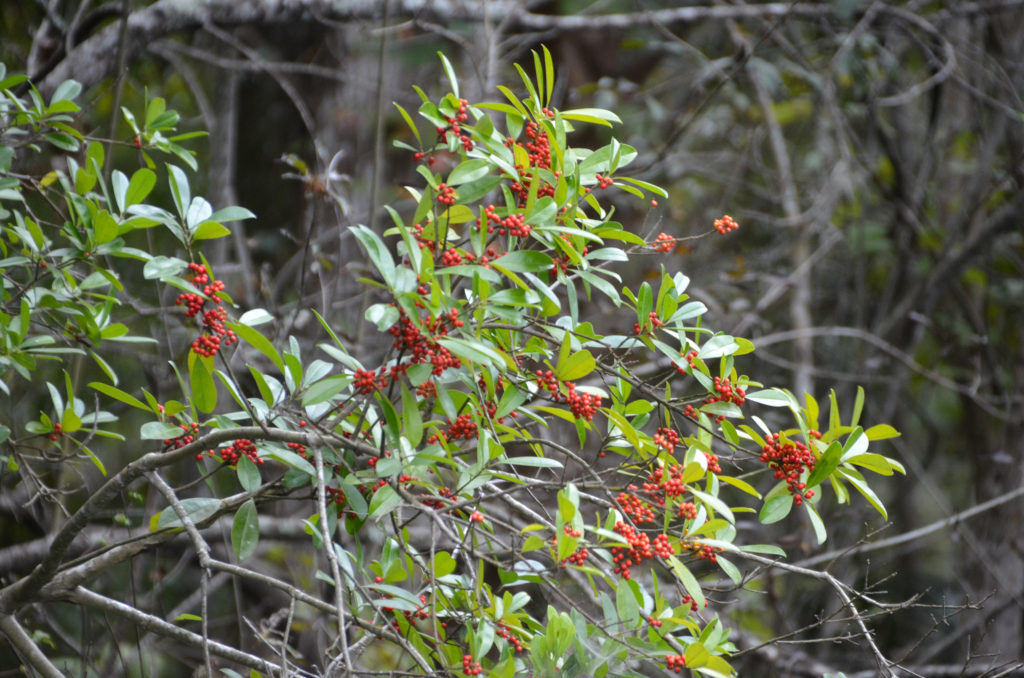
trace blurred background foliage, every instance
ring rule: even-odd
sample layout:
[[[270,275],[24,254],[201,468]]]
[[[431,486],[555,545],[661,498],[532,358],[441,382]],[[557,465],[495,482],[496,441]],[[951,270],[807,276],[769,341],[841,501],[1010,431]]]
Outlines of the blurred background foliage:
[[[441,49],[453,60],[472,100],[498,100],[494,85],[517,81],[511,65],[542,43],[551,48],[559,68],[555,94],[558,107],[596,106],[616,111],[625,122],[615,135],[640,150],[638,176],[669,188],[671,198],[648,210],[623,200],[618,219],[651,240],[660,230],[682,238],[671,263],[694,281],[690,293],[710,306],[715,326],[751,338],[758,348],[751,376],[825,398],[831,386],[850,404],[859,383],[868,391],[865,419],[890,422],[904,434],[890,452],[906,465],[911,477],[878,484],[891,520],[883,527],[865,503],[852,505],[864,515],[833,523],[836,545],[893,538],[993,498],[1004,500],[980,516],[838,559],[833,573],[895,601],[920,593],[927,604],[876,620],[880,644],[892,658],[934,669],[924,675],[976,674],[1021,660],[1024,607],[1024,347],[1024,249],[1022,163],[1024,151],[1024,3],[1013,0],[978,2],[909,2],[685,3],[694,13],[679,21],[658,19],[684,4],[651,0],[574,0],[474,3],[383,0],[351,14],[320,1],[299,20],[201,24],[154,39],[86,91],[80,129],[99,137],[131,138],[116,106],[142,110],[148,97],[160,96],[183,115],[183,129],[209,130],[209,137],[191,142],[207,175],[196,177],[196,189],[215,205],[243,204],[259,216],[205,254],[242,305],[267,307],[298,332],[317,337],[309,307],[322,311],[353,341],[360,340],[363,262],[345,227],[362,222],[383,229],[382,204],[410,213],[413,205],[402,185],[415,183],[415,164],[391,139],[415,143],[391,102],[417,108],[412,82],[439,93],[444,86],[435,53]],[[40,0],[0,3],[0,61],[41,81],[66,47],[121,24],[121,8],[140,14],[154,4],[140,0],[105,3]],[[793,632],[797,641],[828,637],[828,624],[802,635],[801,625],[829,613],[827,596],[793,578],[738,597],[732,613],[753,639]],[[849,645],[801,644],[798,656],[832,666],[860,666]],[[808,527],[786,522],[791,552],[815,559]],[[160,356],[135,356],[155,392],[167,377]],[[729,238],[707,237],[714,217],[731,213],[743,227]],[[635,279],[659,276],[659,259],[640,257],[630,264]],[[741,675],[797,675],[740,661]],[[135,148],[114,146],[114,165],[137,164]],[[16,526],[16,498],[3,497],[0,521]],[[23,528],[4,528],[0,547],[24,540]],[[541,18],[535,25],[517,19],[517,13]],[[665,367],[636,365],[651,374]]]

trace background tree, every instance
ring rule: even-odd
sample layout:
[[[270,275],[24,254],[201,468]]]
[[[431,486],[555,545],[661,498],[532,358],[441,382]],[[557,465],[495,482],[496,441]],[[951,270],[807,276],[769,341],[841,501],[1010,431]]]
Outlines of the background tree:
[[[387,218],[380,205],[401,201],[390,186],[414,181],[406,155],[389,150],[383,141],[402,124],[388,102],[417,107],[405,84],[438,77],[429,55],[442,45],[465,75],[466,96],[490,95],[511,62],[544,40],[564,67],[553,97],[564,108],[595,102],[622,115],[626,142],[639,150],[640,177],[665,185],[673,199],[650,217],[649,237],[678,223],[699,232],[726,208],[744,225],[743,239],[683,241],[675,252],[716,326],[749,336],[779,370],[763,379],[811,391],[836,383],[841,402],[852,402],[854,383],[867,386],[866,418],[890,421],[905,434],[897,455],[913,476],[909,492],[880,491],[900,535],[876,535],[833,572],[846,581],[883,580],[897,599],[926,589],[928,603],[985,602],[982,612],[958,608],[954,618],[924,606],[905,612],[891,632],[883,619],[876,629],[888,653],[929,675],[987,668],[1020,659],[1020,482],[1019,225],[1019,3],[1002,2],[943,7],[875,3],[661,7],[656,3],[439,4],[412,7],[398,2],[347,5],[235,4],[156,3],[135,8],[129,20],[60,4],[4,7],[6,63],[25,63],[47,97],[68,75],[97,87],[89,111],[104,134],[117,119],[118,100],[139,111],[145,83],[166,82],[163,97],[211,130],[208,164],[229,168],[210,176],[209,197],[226,187],[259,216],[210,262],[239,302],[268,308],[291,332],[313,336],[317,323],[303,310],[313,305],[355,341],[374,336],[360,327],[364,292],[355,284],[361,257],[342,227],[363,221],[381,233]],[[790,580],[768,589],[773,631],[793,631],[824,603]],[[848,519],[837,543],[870,534],[874,527]],[[824,645],[813,648],[818,661],[849,667],[840,651]],[[959,523],[955,511],[984,506],[991,519]],[[142,364],[154,386],[166,379],[163,360]],[[656,268],[649,256],[629,263],[637,280]],[[290,196],[275,177],[284,171],[300,179]],[[637,223],[645,215],[622,203],[618,219]],[[804,532],[789,535],[797,549],[813,549]],[[807,553],[808,566],[829,562],[830,554]],[[232,178],[231,166],[264,169]],[[292,168],[273,162],[288,153]]]

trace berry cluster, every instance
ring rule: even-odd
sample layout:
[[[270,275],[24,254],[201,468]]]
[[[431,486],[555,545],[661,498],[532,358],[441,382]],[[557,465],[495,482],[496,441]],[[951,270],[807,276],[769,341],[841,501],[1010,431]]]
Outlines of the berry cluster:
[[[687,593],[683,598],[681,602],[682,605],[689,603],[692,612],[698,612],[699,607],[696,601]],[[707,607],[708,603],[706,599],[704,602],[704,607]]]
[[[662,626],[663,624],[662,620],[657,619],[650,614],[647,618],[647,622],[653,627],[658,628]]]
[[[598,182],[598,187],[601,189],[605,189],[614,184],[614,179],[611,177],[604,176],[599,173],[594,176]]]
[[[792,441],[784,440],[779,432],[769,436],[762,450],[760,460],[774,469],[774,478],[785,481],[796,505],[800,505],[805,498],[810,499],[815,495],[813,490],[805,490],[806,484],[800,480],[804,471],[812,472],[815,462],[814,455],[806,445],[798,441]]]
[[[627,580],[631,578],[631,567],[653,557],[649,537],[644,533],[637,530],[632,526],[622,521],[617,521],[614,527],[614,531],[620,534],[630,546],[628,548],[622,547],[612,547],[611,552],[615,565],[614,572]]]
[[[714,228],[721,234],[725,234],[731,231],[738,229],[739,227],[738,223],[729,215],[724,215],[723,217],[716,219],[713,223]]]
[[[691,370],[696,369],[696,362],[698,353],[696,350],[692,350],[683,355],[683,359],[687,361],[688,365]],[[681,374],[686,374],[686,369],[676,365],[676,371]]]
[[[60,436],[63,435],[62,425],[59,423],[54,424],[53,433],[48,437],[52,441],[57,441]],[[167,441],[165,441],[164,445],[167,445]]]
[[[564,398],[575,418],[592,421],[594,415],[601,406],[601,396],[578,391],[575,383],[570,381],[560,382],[552,370],[536,370],[536,383],[540,389],[548,391],[553,401],[557,402]],[[566,388],[566,392],[563,396],[560,386],[563,382]]]
[[[672,251],[675,246],[676,241],[675,238],[662,231],[657,237],[655,241],[651,243],[651,247],[656,251],[668,253]]]
[[[655,329],[662,327],[664,323],[660,319],[656,311],[651,311],[647,319],[642,326],[638,323],[634,323],[634,334],[649,334]]]
[[[359,394],[366,395],[377,390],[382,390],[387,386],[388,382],[386,378],[383,374],[383,368],[381,368],[381,373],[379,377],[374,371],[359,369],[355,371],[353,382],[353,387]]]
[[[484,515],[480,512],[475,509],[470,516],[470,521],[473,522],[484,523],[485,519]]]
[[[615,501],[622,513],[630,517],[636,523],[641,524],[655,521],[655,514],[649,505],[637,496],[626,492],[620,492]],[[631,484],[626,489],[630,491],[636,491],[637,487]]]
[[[654,444],[663,449],[671,455],[679,441],[679,433],[674,430],[662,427],[658,427],[656,434],[652,437]]]
[[[188,424],[179,424],[178,426],[184,433],[178,437],[165,439],[161,442],[166,450],[174,450],[179,449],[193,442],[198,434],[199,426],[198,422],[192,422]],[[60,434],[60,424],[55,424],[55,432]]]
[[[438,261],[441,266],[455,266],[461,264],[463,261],[463,257],[456,248],[451,248],[442,253],[442,254]]]
[[[473,151],[474,145],[469,135],[462,132],[461,127],[461,123],[468,121],[468,101],[465,99],[460,99],[460,105],[458,110],[454,116],[447,116],[446,118],[449,124],[447,127],[438,127],[437,132],[441,136],[443,141],[447,143],[447,136],[449,132],[455,136],[462,145],[465,152]]]
[[[646,534],[619,520],[615,525],[614,530],[622,536],[630,545],[628,549],[624,547],[612,547],[611,552],[616,566],[613,571],[627,580],[631,578],[631,567],[640,564],[645,560],[649,560],[655,557],[667,558],[674,554],[674,549],[665,534],[656,535],[653,541]]]
[[[450,207],[455,205],[457,199],[456,192],[454,188],[442,182],[438,187],[438,194],[437,201],[442,204],[446,205]]]
[[[488,234],[508,235],[518,237],[528,237],[533,227],[525,223],[525,214],[514,212],[503,218],[497,214],[496,207],[492,204],[485,206],[484,217],[476,219],[476,226],[477,230],[484,228],[484,218],[486,218],[486,229]]]
[[[677,673],[681,673],[685,667],[685,659],[684,655],[676,654],[670,654],[665,657],[666,663],[666,667],[671,671]]]
[[[567,389],[565,397],[572,413],[576,419],[583,419],[587,421],[592,421],[594,415],[601,406],[601,397],[597,395],[580,392],[576,392],[576,385],[572,382],[565,382]]]
[[[560,567],[564,568],[569,564],[582,566],[589,556],[589,550],[585,547],[578,547],[573,553],[561,560]],[[578,539],[582,536],[582,532],[574,529],[569,525],[565,525],[563,531],[567,536]],[[558,546],[558,536],[556,535],[552,540],[553,547],[557,550]]]
[[[524,648],[520,639],[515,635],[510,627],[504,621],[500,621],[497,623],[496,634],[497,636],[502,638],[512,645],[516,653],[520,653],[524,651]]]
[[[519,144],[509,136],[504,143],[508,148],[513,148],[518,145],[527,152],[528,160],[528,167],[524,167],[519,164],[515,166],[519,174],[519,180],[512,183],[509,187],[511,191],[517,198],[518,207],[524,207],[528,201],[533,175],[529,168],[550,169],[551,161],[550,141],[547,132],[542,130],[534,121],[528,121],[523,131],[528,141],[524,144]],[[538,189],[537,197],[554,196],[555,187],[547,182],[542,182]],[[561,172],[556,172],[557,177]]]
[[[698,541],[681,541],[680,546],[682,553],[691,552],[701,560],[705,560],[711,563],[717,563],[717,554],[725,550],[721,547],[711,546]]]
[[[216,451],[208,449],[208,453],[211,457],[219,455],[222,460],[231,466],[235,466],[242,455],[246,456],[255,464],[260,466],[264,464],[264,460],[259,456],[257,448],[254,442],[248,439],[236,439],[233,444]]]
[[[452,309],[448,312],[437,317],[426,318],[422,321],[425,328],[433,337],[426,336],[402,310],[399,321],[387,331],[395,338],[393,346],[400,354],[411,353],[407,363],[395,367],[400,372],[409,365],[427,363],[433,365],[432,374],[439,377],[447,369],[461,367],[461,361],[445,347],[437,343],[434,338],[448,335],[448,326],[455,328],[463,326],[464,322],[459,317],[459,309]]]
[[[729,378],[724,379],[715,376],[713,386],[718,395],[710,397],[705,401],[706,403],[721,402],[731,402],[741,407],[745,401],[745,390],[741,388],[732,386]]]
[[[178,296],[176,305],[186,305],[186,317],[192,318],[201,315],[200,327],[203,333],[191,343],[191,350],[198,355],[209,357],[215,355],[222,345],[231,345],[238,340],[234,332],[225,328],[224,323],[228,314],[221,303],[207,310],[203,310],[207,301],[220,302],[219,293],[225,289],[225,284],[219,280],[211,280],[205,265],[190,263],[189,268],[192,273],[193,282],[197,285],[202,285],[202,295],[191,293],[183,293]]]
[[[432,444],[442,440],[446,442],[462,439],[466,440],[470,440],[477,437],[478,433],[478,425],[470,414],[462,414],[457,417],[455,421],[448,420],[447,427],[445,430],[430,436],[428,442]]]
[[[463,669],[463,673],[468,676],[478,675],[482,673],[482,668],[480,662],[474,661],[471,654],[465,654],[462,659]]]

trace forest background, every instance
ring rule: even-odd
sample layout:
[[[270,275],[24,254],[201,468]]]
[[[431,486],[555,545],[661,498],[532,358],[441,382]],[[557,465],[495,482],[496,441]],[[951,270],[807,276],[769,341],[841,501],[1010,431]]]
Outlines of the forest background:
[[[852,402],[858,384],[867,390],[865,418],[892,424],[903,435],[885,443],[909,475],[881,479],[875,487],[889,509],[886,523],[864,503],[846,506],[825,547],[817,547],[808,524],[788,523],[778,537],[798,562],[862,584],[876,596],[915,602],[871,619],[879,646],[921,675],[1002,675],[1024,661],[1024,227],[1024,1],[913,2],[675,3],[650,0],[286,2],[70,2],[41,0],[0,5],[0,63],[31,76],[46,96],[68,77],[85,84],[80,128],[123,140],[128,133],[120,106],[138,110],[157,95],[182,114],[181,130],[208,129],[210,136],[190,143],[204,172],[193,185],[217,207],[240,204],[257,214],[205,252],[237,303],[290,319],[299,334],[317,323],[294,310],[313,305],[348,319],[352,341],[370,340],[359,330],[361,250],[339,230],[360,222],[380,232],[387,217],[381,206],[408,200],[401,186],[416,182],[415,165],[390,139],[412,139],[392,101],[412,111],[420,104],[409,84],[440,91],[445,85],[436,52],[446,52],[471,100],[495,99],[495,85],[514,81],[513,64],[545,44],[558,66],[553,99],[558,106],[613,109],[624,121],[615,134],[640,151],[634,176],[665,186],[670,196],[656,207],[622,202],[618,215],[649,239],[662,230],[679,238],[671,263],[694,281],[688,293],[707,304],[716,327],[751,338],[757,348],[759,379],[827,399],[821,388],[835,387],[841,402]],[[740,618],[741,628],[775,635],[796,632],[825,608],[814,582],[774,589]],[[777,675],[798,675],[791,666],[863,668],[858,646],[800,634],[778,654]],[[23,569],[16,545],[36,537],[27,497],[4,486],[0,499],[0,579]],[[661,261],[638,255],[627,267],[635,282],[658,277]],[[743,226],[729,237],[702,237],[724,212]],[[139,368],[153,384],[165,379],[159,364],[140,357]],[[112,151],[130,159],[136,151],[126,144]],[[0,667],[13,656],[0,649]]]

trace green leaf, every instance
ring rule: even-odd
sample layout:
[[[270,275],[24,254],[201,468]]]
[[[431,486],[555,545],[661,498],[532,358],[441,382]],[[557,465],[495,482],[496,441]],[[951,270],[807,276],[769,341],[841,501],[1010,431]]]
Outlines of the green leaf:
[[[379,487],[374,493],[369,506],[369,514],[368,518],[372,520],[389,513],[396,508],[402,503],[402,499],[389,484]]]
[[[274,459],[288,466],[304,473],[310,476],[316,476],[316,470],[312,464],[304,458],[293,452],[282,447],[273,447],[266,450],[265,457]]]
[[[581,121],[611,127],[612,123],[621,124],[621,120],[615,113],[603,109],[593,108],[581,108],[561,111],[561,117],[565,119]]]
[[[763,505],[759,515],[759,519],[762,524],[769,524],[777,522],[786,517],[791,511],[793,504],[793,498],[789,491],[788,485],[784,482],[778,482],[765,497]]]
[[[99,382],[90,382],[88,386],[108,396],[133,407],[144,410],[148,412],[152,412],[151,408],[133,396],[113,386]]]
[[[705,599],[701,587],[692,573],[676,556],[669,557],[669,563],[673,572],[682,583],[688,594],[692,597],[699,607],[704,607]]]
[[[258,516],[255,501],[250,498],[239,508],[234,517],[232,529],[232,546],[236,557],[239,562],[245,561],[254,553],[259,541],[259,527]]]
[[[240,484],[246,492],[253,493],[259,489],[262,483],[261,474],[256,464],[246,455],[241,455],[236,466],[236,471]]]
[[[223,503],[220,499],[199,497],[182,499],[180,503],[187,517],[195,524],[201,523],[216,514],[220,509]],[[174,527],[182,527],[183,523],[173,507],[168,506],[151,520],[151,530],[157,530]]]
[[[789,393],[777,388],[768,389],[751,392],[746,394],[746,400],[748,400],[772,407],[788,407],[797,408],[795,400]]]
[[[506,365],[505,357],[498,350],[479,341],[446,337],[438,339],[438,343],[463,360],[473,363],[501,368]]]
[[[142,202],[149,195],[156,183],[156,177],[155,173],[147,168],[141,168],[134,172],[123,197],[125,208]]]
[[[776,545],[770,544],[757,544],[753,545],[747,545],[740,548],[742,552],[754,553],[770,555],[774,555],[782,557],[786,557],[785,551]]]
[[[192,234],[193,240],[198,240],[215,239],[230,235],[231,231],[218,222],[209,220],[200,223]]]
[[[395,272],[395,264],[388,248],[378,235],[365,226],[360,225],[350,230],[364,247],[371,261],[377,269],[384,281],[389,287],[393,287]]]
[[[140,430],[140,438],[144,440],[161,440],[175,438],[183,434],[183,430],[176,425],[163,422],[156,421],[143,424]]]
[[[501,459],[496,462],[497,464],[515,466],[542,468],[561,469],[563,466],[561,462],[555,459],[544,457],[511,457],[509,458]]]
[[[305,389],[302,399],[302,406],[307,407],[321,403],[329,400],[340,393],[351,384],[353,378],[349,375],[335,375],[316,382]]]
[[[815,506],[810,502],[804,502],[807,512],[809,518],[815,533],[817,541],[819,545],[825,543],[827,536],[827,531],[823,521]]]
[[[493,267],[504,272],[540,272],[550,270],[553,264],[553,260],[548,254],[535,250],[516,250],[500,257],[492,262]]]
[[[815,463],[814,468],[806,482],[807,489],[810,489],[820,484],[834,471],[839,464],[842,456],[842,447],[838,441],[833,441],[822,455]]]
[[[589,351],[583,350],[571,355],[557,365],[555,372],[559,379],[563,381],[571,381],[579,379],[591,373],[596,368],[596,360]]]
[[[492,170],[491,165],[482,159],[475,158],[464,161],[453,169],[448,178],[447,184],[451,186],[457,186],[480,179],[488,174]]]
[[[251,219],[256,218],[256,215],[248,209],[238,206],[229,206],[216,211],[210,215],[209,220],[219,222],[227,222]]]
[[[208,414],[215,409],[217,401],[217,389],[206,363],[209,358],[197,357],[192,363],[191,378],[192,396],[193,402],[199,411]]]
[[[900,432],[890,425],[886,424],[878,424],[867,429],[865,433],[869,441],[882,440],[901,436]]]
[[[404,382],[401,383],[402,395],[402,410],[403,434],[408,440],[411,446],[415,448],[419,445],[422,439],[423,431],[423,424],[418,401]]]
[[[283,373],[285,369],[284,363],[279,353],[272,343],[257,330],[249,326],[236,323],[227,323],[229,328],[237,334],[242,339],[255,348],[274,363],[275,366]]]
[[[176,166],[168,164],[168,179],[174,204],[175,204],[179,217],[184,219],[191,201],[190,189],[187,176],[183,170]]]
[[[439,51],[438,55],[442,63],[443,68],[452,88],[452,92],[456,98],[460,97],[458,83],[454,71],[450,63],[444,54]]]

